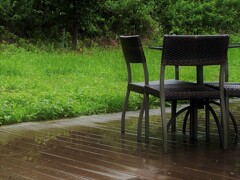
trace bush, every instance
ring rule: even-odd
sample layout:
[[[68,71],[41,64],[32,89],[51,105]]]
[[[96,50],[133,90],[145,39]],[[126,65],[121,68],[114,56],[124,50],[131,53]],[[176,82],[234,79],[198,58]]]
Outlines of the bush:
[[[122,34],[126,35],[133,34],[140,34],[144,36],[144,35],[149,37],[149,35],[156,33],[158,29],[157,23],[152,17],[152,15],[154,7],[154,2],[153,0],[149,1],[141,0],[126,0],[124,1],[120,0],[116,1],[112,1],[108,0],[105,4],[103,11],[104,25],[102,26],[104,30],[109,36]]]
[[[177,34],[210,34],[223,33],[236,34],[240,33],[240,22],[237,20],[240,15],[240,1],[236,0],[203,1],[184,0],[180,0],[171,2],[165,0],[160,3],[157,3],[155,9],[161,9],[162,12],[156,11],[159,15],[158,18],[160,25],[164,28],[164,33]]]

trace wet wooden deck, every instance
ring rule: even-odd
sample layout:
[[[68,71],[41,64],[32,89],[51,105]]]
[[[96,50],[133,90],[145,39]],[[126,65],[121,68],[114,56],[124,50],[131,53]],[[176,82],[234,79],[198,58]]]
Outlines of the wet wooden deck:
[[[188,134],[183,135],[179,129],[176,133],[169,133],[169,153],[165,155],[162,152],[162,142],[161,137],[152,135],[150,144],[140,143],[136,143],[136,130],[130,128],[125,135],[120,135],[120,114],[110,114],[106,115],[83,117],[72,119],[66,119],[54,121],[30,123],[25,123],[0,127],[0,179],[45,179],[133,179],[217,179],[240,179],[240,141],[238,140],[234,143],[232,137],[229,150],[225,151],[220,149],[218,136],[212,132],[210,144],[205,142],[203,133],[199,133],[199,140],[196,142],[189,141]],[[128,122],[136,122],[137,112],[128,113]],[[160,124],[154,122],[151,126],[151,131],[161,131]],[[151,112],[153,118],[157,118],[158,110]]]

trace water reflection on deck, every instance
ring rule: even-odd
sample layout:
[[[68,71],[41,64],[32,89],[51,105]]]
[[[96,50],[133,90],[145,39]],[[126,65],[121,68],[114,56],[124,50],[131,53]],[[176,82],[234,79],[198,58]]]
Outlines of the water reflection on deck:
[[[151,140],[150,144],[140,143],[136,143],[136,118],[138,114],[135,112],[129,113],[127,121],[127,133],[123,135],[120,134],[120,114],[111,114],[98,116],[84,117],[46,122],[26,123],[0,127],[0,159],[1,163],[0,174],[0,179],[98,179],[240,179],[240,141],[235,139],[231,126],[230,148],[226,151],[221,150],[219,146],[219,141],[214,122],[212,122],[211,129],[211,139],[209,143],[205,141],[204,127],[203,120],[204,115],[200,115],[199,136],[199,140],[194,142],[189,141],[188,132],[184,136],[181,131],[182,125],[181,118],[179,118],[177,132],[173,133],[169,132],[169,153],[165,155],[162,152],[161,125],[158,114],[159,110],[151,111]],[[231,106],[240,126],[239,113],[240,108],[237,101]]]

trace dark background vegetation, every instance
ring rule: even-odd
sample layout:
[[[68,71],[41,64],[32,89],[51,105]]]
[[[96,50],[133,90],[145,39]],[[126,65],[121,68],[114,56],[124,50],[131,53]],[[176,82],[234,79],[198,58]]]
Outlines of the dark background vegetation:
[[[160,41],[163,34],[210,34],[227,33],[231,34],[232,41],[239,41],[240,27],[240,0],[0,0],[0,42],[24,44],[26,42],[40,45],[42,44],[57,47],[63,47],[71,49],[78,50],[84,46],[88,46],[98,44],[106,46],[110,45],[114,45],[117,39],[120,34],[139,34],[149,40]]]

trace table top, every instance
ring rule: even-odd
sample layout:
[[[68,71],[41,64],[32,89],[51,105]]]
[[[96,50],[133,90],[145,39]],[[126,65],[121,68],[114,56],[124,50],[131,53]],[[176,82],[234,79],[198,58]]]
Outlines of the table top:
[[[227,47],[230,48],[240,48],[240,43],[236,43],[238,44],[231,44]]]
[[[237,44],[229,44],[228,48],[240,48],[240,43],[235,43]],[[161,46],[148,46],[148,48],[158,50],[163,50],[163,47]]]

